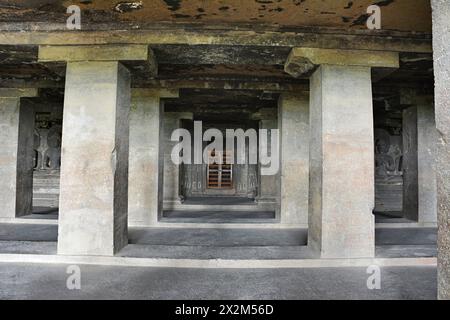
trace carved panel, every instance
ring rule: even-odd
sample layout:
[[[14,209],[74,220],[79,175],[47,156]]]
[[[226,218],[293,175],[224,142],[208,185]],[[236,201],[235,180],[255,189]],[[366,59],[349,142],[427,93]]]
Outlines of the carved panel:
[[[61,120],[52,113],[48,112],[38,112],[36,115],[36,120],[34,134],[34,163],[33,186],[33,207],[46,207],[53,208],[58,207],[59,195],[59,182],[61,159],[61,145],[62,127]]]
[[[61,148],[62,126],[61,124],[50,119],[50,114],[37,114],[37,118],[34,135],[34,151],[35,149],[34,166],[34,170],[60,170],[61,154]]]
[[[376,201],[375,212],[398,212],[402,211],[403,201],[403,174],[402,161],[403,157],[402,150],[402,143],[401,132],[394,130],[388,130],[385,128],[379,128],[375,130],[375,203]]]

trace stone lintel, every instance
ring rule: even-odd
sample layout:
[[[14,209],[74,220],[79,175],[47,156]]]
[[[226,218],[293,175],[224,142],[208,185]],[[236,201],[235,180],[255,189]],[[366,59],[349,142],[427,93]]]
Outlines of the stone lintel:
[[[250,119],[253,120],[260,120],[258,121],[265,120],[276,120],[278,116],[278,110],[274,108],[261,108],[263,109],[259,109],[259,111],[250,115]]]
[[[309,92],[309,85],[306,83],[300,83],[266,82],[251,82],[219,80],[203,81],[205,80],[145,80],[145,86],[155,89],[212,89],[235,90],[264,91],[278,92],[292,91],[296,92],[303,91]],[[64,88],[64,81],[49,81],[45,80],[29,81],[24,82],[19,80],[13,80],[5,78],[0,78],[0,85],[4,87],[19,88],[26,88],[31,86],[38,88]],[[132,88],[139,88],[143,86],[143,84],[135,83]]]
[[[293,48],[289,56],[285,65],[285,71],[295,77],[299,77],[308,74],[318,66],[322,64],[344,66],[362,66],[376,68],[399,68],[399,56],[398,52],[379,51],[359,50],[324,49],[319,48]]]
[[[278,47],[282,46],[299,47],[329,48],[357,50],[383,50],[403,52],[432,53],[430,35],[415,35],[408,32],[403,32],[387,37],[383,35],[377,35],[369,30],[363,34],[359,30],[353,34],[348,33],[344,34],[330,33],[328,28],[313,31],[304,29],[300,32],[286,32],[238,30],[224,31],[205,27],[188,30],[182,26],[173,26],[161,29],[161,24],[157,29],[149,30],[112,30],[80,31],[74,32],[70,30],[51,31],[45,30],[25,30],[27,26],[21,25],[17,31],[0,32],[0,43],[4,45],[84,45],[107,44],[142,44],[157,45],[161,44],[216,45]],[[11,28],[11,23],[6,24]],[[62,28],[66,29],[65,23]]]
[[[146,61],[150,59],[150,63],[155,64],[152,50],[146,45],[128,45],[84,45],[72,46],[68,45],[54,46],[41,45],[39,48],[38,61],[43,62],[64,61],[68,62],[89,61]]]
[[[179,98],[179,91],[178,89],[156,88],[135,88],[131,90],[132,96],[132,98],[141,98],[150,97],[169,98]]]
[[[38,89],[36,88],[0,88],[0,98],[11,98],[32,97],[37,97],[38,95]]]
[[[194,114],[191,112],[164,112],[164,116],[168,118],[179,119],[193,120],[194,118]]]
[[[288,92],[284,92],[280,95],[280,99],[289,99],[300,100],[309,99],[310,95],[309,91],[293,92],[286,91]]]

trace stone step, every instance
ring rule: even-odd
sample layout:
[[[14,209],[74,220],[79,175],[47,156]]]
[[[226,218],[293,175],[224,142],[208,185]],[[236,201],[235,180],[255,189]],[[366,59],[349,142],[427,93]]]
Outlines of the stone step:
[[[170,204],[164,203],[164,211],[199,211],[205,212],[206,211],[223,211],[225,210],[229,212],[232,211],[245,211],[249,212],[268,211],[276,211],[277,205],[273,203],[255,204],[243,204],[233,205],[211,204]]]
[[[275,211],[223,211],[223,207],[221,211],[192,211],[188,210],[170,211],[164,211],[160,222],[169,223],[241,223],[243,224],[248,223],[274,223],[277,221]]]
[[[287,259],[310,259],[314,257],[306,246],[239,246],[235,247],[223,246],[183,246],[151,245],[139,245],[129,244],[116,255],[121,257],[175,259],[213,260],[221,259],[226,260],[264,260]]]
[[[214,260],[284,260],[313,259],[315,257],[306,246],[239,246],[235,247],[223,246],[183,246],[129,244],[119,252],[116,256],[120,257],[139,258],[166,259]],[[437,250],[436,246],[428,245],[417,245],[413,246],[376,246],[376,258],[431,258],[437,256]],[[57,243],[49,241],[0,241],[0,254],[37,254],[54,255],[57,251]]]
[[[227,229],[205,228],[201,229],[187,228],[130,228],[129,235],[129,244],[150,245],[183,246],[217,246],[226,247],[249,246],[300,246],[306,244],[307,238],[306,230],[302,229]]]

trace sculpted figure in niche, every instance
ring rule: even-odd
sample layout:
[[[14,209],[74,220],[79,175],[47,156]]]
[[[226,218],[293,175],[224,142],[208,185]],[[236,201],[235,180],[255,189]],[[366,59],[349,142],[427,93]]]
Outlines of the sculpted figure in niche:
[[[375,147],[375,164],[376,170],[375,172],[377,177],[388,179],[397,177],[402,174],[401,170],[401,166],[402,154],[399,146],[391,144],[390,136],[388,132],[384,130],[377,130],[376,134]]]
[[[61,137],[60,130],[59,126],[53,126],[48,133],[47,139],[48,149],[46,155],[46,165],[49,169],[56,170],[60,168],[61,152]]]

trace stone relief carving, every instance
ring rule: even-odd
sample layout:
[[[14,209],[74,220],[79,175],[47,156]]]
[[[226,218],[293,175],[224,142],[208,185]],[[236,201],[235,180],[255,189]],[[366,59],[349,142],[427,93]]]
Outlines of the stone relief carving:
[[[390,135],[388,131],[384,129],[377,129],[375,132],[375,173],[376,177],[386,180],[393,179],[397,177],[402,176],[402,149],[400,145],[394,141],[394,138]]]
[[[375,212],[401,212],[403,200],[402,194],[403,186],[403,171],[402,164],[403,154],[402,137],[401,132],[395,131],[394,128],[379,128],[375,130]]]
[[[61,154],[61,148],[62,126],[55,122],[50,122],[43,120],[45,121],[37,121],[34,136],[34,151],[35,149],[34,168],[36,170],[60,170]]]

